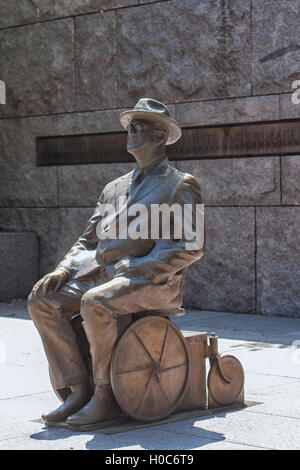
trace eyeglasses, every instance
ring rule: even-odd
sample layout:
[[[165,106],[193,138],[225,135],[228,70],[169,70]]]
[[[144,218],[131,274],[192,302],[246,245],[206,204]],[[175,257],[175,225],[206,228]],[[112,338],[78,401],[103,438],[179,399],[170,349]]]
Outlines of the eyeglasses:
[[[142,131],[148,127],[146,123],[143,123],[139,121],[133,121],[128,125],[127,130],[128,132],[133,131],[141,132]]]

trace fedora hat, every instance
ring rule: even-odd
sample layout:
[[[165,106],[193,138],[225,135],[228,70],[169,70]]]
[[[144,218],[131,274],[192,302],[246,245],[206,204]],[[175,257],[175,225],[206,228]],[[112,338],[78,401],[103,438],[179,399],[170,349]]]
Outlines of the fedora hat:
[[[174,143],[180,138],[182,133],[181,129],[179,125],[175,120],[170,117],[169,112],[167,106],[160,102],[153,99],[147,98],[141,98],[135,106],[136,107],[132,110],[125,111],[120,114],[120,121],[123,127],[127,129],[132,119],[145,119],[153,121],[159,123],[168,133],[168,138],[166,142],[166,146]]]

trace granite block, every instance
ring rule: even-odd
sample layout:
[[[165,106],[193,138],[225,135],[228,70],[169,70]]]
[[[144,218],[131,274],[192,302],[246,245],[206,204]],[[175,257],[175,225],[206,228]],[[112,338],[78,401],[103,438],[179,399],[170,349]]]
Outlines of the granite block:
[[[264,208],[257,208],[257,253],[256,259],[257,269],[257,307],[258,313],[269,315],[280,315],[292,317],[300,317],[300,294],[299,289],[300,267],[300,255],[299,251],[300,237],[299,225],[300,223],[300,207],[266,207]]]
[[[133,8],[118,10],[117,18],[118,104],[123,107],[134,103],[142,96],[149,96],[167,103],[222,97],[251,95],[250,82],[251,68],[250,53],[250,1],[234,0],[230,2],[217,1],[176,0],[172,2],[160,2]]]
[[[230,207],[208,207],[204,210],[206,238],[206,251],[202,258],[189,267],[184,288],[184,306],[197,308],[204,310],[249,313],[255,312],[255,241],[254,208]]]
[[[0,268],[0,301],[5,301],[17,298],[22,298],[27,297],[33,285],[38,279],[38,257],[39,253],[37,237],[35,233],[14,233],[0,232],[0,257],[1,261]]]
[[[185,161],[186,162],[176,162],[177,168],[193,175],[199,180],[202,190],[203,200],[204,204],[217,206],[218,205],[238,206],[245,205],[280,204],[280,166],[279,157],[261,157],[257,158],[209,159]]]
[[[3,116],[6,117],[47,114],[73,110],[75,95],[74,49],[74,27],[72,18],[54,21],[15,28],[0,30],[0,61],[1,79],[5,81],[7,86],[7,103],[3,109]]]

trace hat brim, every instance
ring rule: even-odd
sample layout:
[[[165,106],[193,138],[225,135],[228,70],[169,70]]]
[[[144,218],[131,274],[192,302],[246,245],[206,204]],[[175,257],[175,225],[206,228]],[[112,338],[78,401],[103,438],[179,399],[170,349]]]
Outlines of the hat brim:
[[[165,115],[161,115],[155,112],[151,111],[143,110],[145,111],[130,110],[132,111],[125,111],[120,114],[120,121],[123,127],[127,129],[132,119],[136,118],[145,119],[160,123],[168,132],[168,138],[165,145],[170,145],[175,143],[182,135],[182,131],[179,125],[175,120],[170,117]]]

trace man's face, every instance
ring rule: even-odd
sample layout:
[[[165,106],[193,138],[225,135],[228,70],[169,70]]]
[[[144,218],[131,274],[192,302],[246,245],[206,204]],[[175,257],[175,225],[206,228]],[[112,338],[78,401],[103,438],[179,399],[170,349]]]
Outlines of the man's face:
[[[137,119],[133,119],[130,123],[128,127],[127,150],[134,155],[135,151],[152,147],[157,145],[156,132],[157,134],[157,125],[151,121]]]

